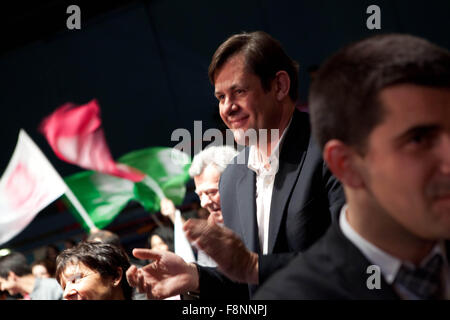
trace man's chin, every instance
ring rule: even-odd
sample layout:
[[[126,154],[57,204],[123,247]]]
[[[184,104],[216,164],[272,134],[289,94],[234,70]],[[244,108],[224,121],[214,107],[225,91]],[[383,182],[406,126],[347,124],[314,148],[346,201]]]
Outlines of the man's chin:
[[[240,145],[247,145],[246,136],[244,130],[240,129],[232,129],[233,134],[235,142]]]
[[[258,141],[258,137],[257,130],[256,130],[252,128],[244,128],[242,127],[238,129],[232,129],[233,134],[235,142],[240,145],[250,146],[252,145],[256,145]]]

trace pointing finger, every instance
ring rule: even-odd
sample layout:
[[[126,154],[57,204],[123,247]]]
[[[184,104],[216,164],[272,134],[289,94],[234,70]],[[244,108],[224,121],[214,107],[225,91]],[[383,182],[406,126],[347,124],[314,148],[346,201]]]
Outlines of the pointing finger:
[[[157,251],[155,250],[136,248],[138,249],[133,249],[133,254],[136,258],[143,259],[154,260],[158,260],[161,258],[161,254]]]
[[[136,287],[137,283],[136,282],[136,276],[137,270],[136,266],[132,265],[126,272],[126,277],[128,282],[132,287]]]

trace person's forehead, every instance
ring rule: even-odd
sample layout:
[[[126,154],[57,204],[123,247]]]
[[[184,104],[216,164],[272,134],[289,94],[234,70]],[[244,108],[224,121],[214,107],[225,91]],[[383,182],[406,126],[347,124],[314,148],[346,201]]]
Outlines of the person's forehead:
[[[196,191],[199,191],[211,188],[217,188],[220,178],[220,174],[219,170],[212,165],[208,165],[201,173],[201,174],[194,177],[195,184],[196,188]]]
[[[241,80],[248,79],[252,77],[258,77],[251,72],[247,67],[243,53],[238,53],[228,58],[219,69],[215,72],[214,81],[215,91],[218,92],[228,89],[235,85],[239,85]]]
[[[162,238],[159,235],[155,234],[151,236],[151,240],[152,244],[153,242],[160,243],[164,242]]]
[[[62,273],[60,274],[64,277],[68,277],[71,276],[75,274],[82,273],[91,270],[90,268],[80,261],[71,261],[67,263]]]
[[[436,102],[440,104],[445,103],[449,103],[447,96],[450,92],[450,87],[433,87],[407,83],[401,83],[386,87],[379,92],[380,100],[385,103],[389,103],[391,105],[402,105],[414,103],[419,106],[426,105],[431,101]]]
[[[38,264],[33,266],[33,270],[46,270],[46,267],[41,264]]]
[[[379,126],[389,126],[395,131],[400,132],[408,129],[414,126],[434,124],[442,123],[450,121],[450,89],[446,88],[437,88],[427,87],[410,84],[401,84],[384,88],[379,94],[381,104],[380,111],[385,113]]]

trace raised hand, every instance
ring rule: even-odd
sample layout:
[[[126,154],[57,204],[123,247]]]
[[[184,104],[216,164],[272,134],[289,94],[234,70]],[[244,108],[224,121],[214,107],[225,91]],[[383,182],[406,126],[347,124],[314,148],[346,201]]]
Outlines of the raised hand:
[[[161,214],[170,218],[173,223],[175,220],[175,213],[176,209],[174,204],[170,199],[164,198],[163,198],[160,203],[161,210]]]
[[[218,265],[218,269],[231,279],[238,282],[258,284],[258,255],[248,250],[240,238],[231,230],[216,224],[212,219],[205,220],[201,219],[189,219],[183,226],[186,236],[190,242],[194,243],[198,248],[202,250],[214,260]]]
[[[130,267],[126,272],[127,280],[132,287],[137,287],[141,293],[145,293],[149,299],[163,299],[190,291],[194,291],[198,290],[199,284],[199,279],[196,265],[192,263],[188,264],[180,257],[169,251],[159,251],[147,249],[133,249],[133,255],[140,259],[145,259],[154,260],[153,262],[139,269],[134,266]]]

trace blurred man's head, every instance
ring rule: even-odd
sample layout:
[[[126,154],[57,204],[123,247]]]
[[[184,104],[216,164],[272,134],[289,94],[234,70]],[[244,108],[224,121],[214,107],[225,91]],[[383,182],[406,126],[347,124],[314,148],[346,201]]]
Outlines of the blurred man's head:
[[[234,148],[227,146],[212,146],[195,155],[189,171],[190,176],[194,178],[196,188],[196,192],[200,199],[202,208],[207,209],[217,223],[223,223],[220,201],[219,186],[220,177],[225,168],[238,153]]]
[[[406,238],[412,236],[432,240],[450,238],[450,52],[423,39],[407,35],[383,35],[369,38],[347,46],[331,57],[320,69],[312,85],[309,98],[313,132],[323,150],[324,158],[332,171],[343,183],[348,202],[361,206],[358,211],[376,212],[371,221],[387,227],[386,231],[394,231]]]
[[[18,252],[13,252],[5,256],[0,257],[0,291],[7,291],[11,295],[15,295],[19,293],[24,293],[19,283],[19,279],[24,276],[32,275],[32,271],[30,265],[28,265],[26,258],[24,255]]]
[[[236,141],[241,144],[249,144],[244,139],[243,135],[249,128],[257,131],[261,129],[276,129],[283,125],[283,121],[293,111],[294,105],[298,97],[298,64],[286,55],[279,42],[266,33],[259,31],[257,32],[236,34],[227,39],[214,53],[209,69],[209,77],[211,82],[215,87],[215,95],[219,102],[219,109],[220,115],[225,124],[232,130]]]

